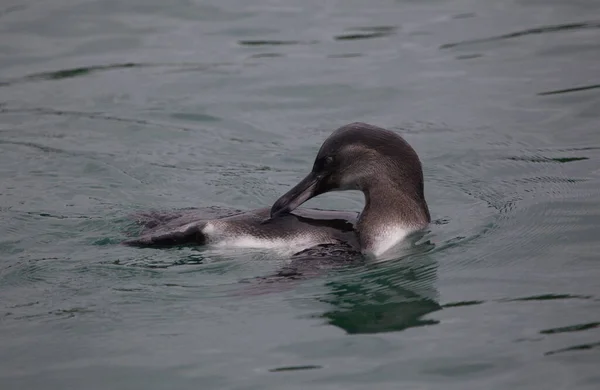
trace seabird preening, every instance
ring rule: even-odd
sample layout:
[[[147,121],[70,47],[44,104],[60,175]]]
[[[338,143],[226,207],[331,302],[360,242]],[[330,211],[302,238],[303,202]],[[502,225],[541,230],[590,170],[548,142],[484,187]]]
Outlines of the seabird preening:
[[[409,234],[424,228],[430,223],[430,215],[424,195],[424,181],[421,163],[414,149],[399,135],[392,131],[364,123],[352,123],[335,130],[323,143],[307,176],[274,203],[272,207],[243,212],[222,218],[205,219],[190,221],[189,217],[173,218],[165,224],[154,227],[137,238],[125,241],[127,245],[145,247],[158,247],[182,245],[211,245],[262,248],[288,247],[297,252],[328,250],[337,246],[366,255],[378,257],[404,239]],[[365,205],[361,213],[299,208],[304,202],[323,193],[342,190],[359,190],[365,195]]]

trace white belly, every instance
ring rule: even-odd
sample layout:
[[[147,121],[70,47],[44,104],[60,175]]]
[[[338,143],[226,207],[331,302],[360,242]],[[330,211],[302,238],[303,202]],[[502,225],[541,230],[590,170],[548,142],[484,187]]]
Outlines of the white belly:
[[[208,244],[222,248],[236,248],[271,249],[281,253],[298,252],[316,245],[334,241],[323,240],[323,237],[316,237],[309,233],[292,235],[284,238],[267,238],[246,233],[236,234],[226,231],[221,227],[209,222],[202,230],[203,234],[208,238]]]
[[[387,226],[378,231],[369,248],[364,248],[364,253],[374,257],[380,257],[403,240],[407,235],[411,233],[413,229],[408,228],[405,226]]]

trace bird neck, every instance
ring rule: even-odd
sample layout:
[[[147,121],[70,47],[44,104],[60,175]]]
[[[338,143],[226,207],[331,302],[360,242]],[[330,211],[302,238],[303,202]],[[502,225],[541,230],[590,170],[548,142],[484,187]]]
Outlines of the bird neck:
[[[357,222],[357,229],[361,246],[365,251],[374,253],[381,252],[382,248],[393,244],[395,239],[400,240],[409,232],[425,227],[430,221],[429,211],[421,189],[408,186],[404,187],[388,182],[377,182],[363,189],[365,197],[365,206]]]

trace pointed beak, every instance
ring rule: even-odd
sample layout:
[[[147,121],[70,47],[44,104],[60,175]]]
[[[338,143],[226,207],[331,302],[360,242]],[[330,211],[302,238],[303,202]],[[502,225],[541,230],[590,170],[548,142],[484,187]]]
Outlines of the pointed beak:
[[[271,219],[292,211],[308,200],[315,196],[320,194],[319,189],[318,191],[320,178],[316,173],[311,172],[299,183],[275,202],[271,209],[270,215]]]

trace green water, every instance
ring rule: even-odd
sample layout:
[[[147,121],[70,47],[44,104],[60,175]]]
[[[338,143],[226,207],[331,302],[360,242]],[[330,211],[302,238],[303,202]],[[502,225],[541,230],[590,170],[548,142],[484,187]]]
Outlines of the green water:
[[[600,134],[600,3],[592,0],[566,1],[503,0],[361,1],[130,0],[10,1],[0,5],[0,385],[1,389],[534,389],[597,389],[600,384]],[[284,265],[286,259],[272,252],[256,250],[182,249],[158,250],[127,248],[118,244],[133,227],[127,216],[138,210],[217,206],[246,209],[268,206],[308,171],[319,145],[337,126],[359,120],[398,130],[415,147],[424,165],[427,198],[434,221],[421,249],[384,264],[358,266],[292,283],[253,283]],[[310,201],[306,206],[361,210],[362,197],[354,192],[328,194]]]

